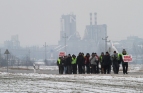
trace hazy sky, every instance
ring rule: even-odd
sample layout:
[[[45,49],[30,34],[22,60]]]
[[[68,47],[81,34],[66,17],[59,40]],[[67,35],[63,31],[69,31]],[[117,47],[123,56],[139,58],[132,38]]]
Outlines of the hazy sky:
[[[85,26],[89,24],[89,13],[92,12],[92,13],[97,12],[97,18],[98,24],[107,24],[107,28],[109,39],[114,41],[124,39],[128,36],[132,35],[136,35],[142,38],[143,38],[143,0],[0,0],[0,45],[1,43],[2,45],[5,40],[9,40],[11,39],[11,35],[19,35],[19,40],[21,41],[21,45],[23,46],[32,45],[37,45],[42,46],[46,41],[48,45],[53,44],[58,44],[58,41],[60,37],[60,19],[62,14],[68,14],[72,13],[76,15],[77,23],[77,30],[79,33],[81,37],[83,37],[85,28]]]

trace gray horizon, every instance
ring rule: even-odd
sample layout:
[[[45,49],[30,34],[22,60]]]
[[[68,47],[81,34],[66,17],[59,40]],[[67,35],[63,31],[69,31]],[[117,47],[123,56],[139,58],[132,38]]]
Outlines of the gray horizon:
[[[18,35],[21,46],[27,46],[36,45],[40,46],[44,45],[45,41],[49,45],[57,45],[60,38],[60,21],[61,15],[65,14],[70,14],[72,13],[76,15],[76,22],[77,30],[79,33],[81,37],[83,37],[85,28],[90,22],[89,13],[93,13],[96,12],[97,14],[97,24],[106,24],[107,26],[107,33],[109,37],[108,39],[114,41],[118,41],[124,39],[129,36],[138,36],[143,39],[143,11],[142,13],[143,7],[143,0],[111,0],[106,1],[104,0],[89,0],[91,1],[85,0],[37,0],[0,0],[0,33],[1,31],[0,38],[0,44],[3,44],[5,40],[10,40],[12,35]]]

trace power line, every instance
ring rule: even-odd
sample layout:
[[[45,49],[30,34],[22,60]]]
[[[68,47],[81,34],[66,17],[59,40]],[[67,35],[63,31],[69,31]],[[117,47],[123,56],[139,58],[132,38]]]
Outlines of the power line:
[[[106,38],[102,38],[102,40],[105,40],[105,52],[107,52],[107,42],[111,42],[109,41],[111,40],[107,41],[108,36],[104,37]]]
[[[29,48],[29,50],[29,61],[30,59],[30,54],[31,52]]]
[[[1,48],[0,50],[0,67],[1,65]]]
[[[67,54],[66,45],[67,47],[66,43],[66,39],[69,37],[66,35],[66,32],[63,37],[65,40],[65,51]]]

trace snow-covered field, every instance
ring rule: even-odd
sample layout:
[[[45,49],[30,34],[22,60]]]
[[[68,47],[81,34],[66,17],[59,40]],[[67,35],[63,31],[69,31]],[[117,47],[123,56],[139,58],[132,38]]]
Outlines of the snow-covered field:
[[[31,74],[18,74],[6,73],[0,72],[0,93],[92,93],[103,92],[112,93],[125,92],[132,93],[143,92],[143,75],[137,75],[139,76],[131,75],[133,76],[127,75],[93,75],[89,74],[79,75],[56,75],[38,74],[35,73]]]
[[[10,73],[0,72],[0,93],[94,93],[101,92],[112,93],[125,92],[132,93],[143,92],[143,75],[138,75],[140,74],[134,75],[129,75],[131,74],[125,75],[120,75],[122,74],[117,75],[113,74],[109,75],[105,74],[88,74],[80,75],[82,74],[72,75],[56,75],[44,74],[32,73],[28,74],[16,73]],[[143,65],[129,65],[129,72],[135,72],[143,71]],[[57,70],[58,72],[58,67],[56,66],[40,66],[40,70]],[[28,67],[28,69],[33,69],[33,67]],[[22,66],[18,68],[27,68]],[[120,67],[121,69],[119,70],[122,70],[122,67]],[[18,67],[14,67],[12,68],[16,68]]]

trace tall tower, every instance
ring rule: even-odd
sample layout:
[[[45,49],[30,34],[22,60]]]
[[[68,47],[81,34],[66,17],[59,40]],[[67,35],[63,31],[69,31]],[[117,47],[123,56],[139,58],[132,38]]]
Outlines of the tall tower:
[[[60,36],[60,40],[64,40],[63,39],[62,37],[64,36],[65,32],[67,36],[74,35],[72,34],[76,33],[76,15],[70,14],[68,15],[62,15],[61,20],[61,27]]]
[[[90,13],[90,25],[92,25],[92,13]]]
[[[93,24],[97,25],[97,13],[95,11],[94,15],[94,19],[95,23]]]

